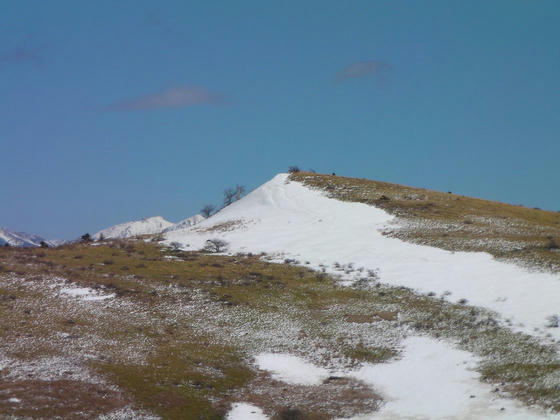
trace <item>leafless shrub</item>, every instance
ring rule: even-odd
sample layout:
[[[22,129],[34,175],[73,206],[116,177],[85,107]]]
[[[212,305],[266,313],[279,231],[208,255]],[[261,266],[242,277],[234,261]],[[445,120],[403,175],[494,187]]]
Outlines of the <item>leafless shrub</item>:
[[[175,242],[172,242],[168,245],[174,250],[179,250],[182,246],[182,244],[178,242],[174,241]]]
[[[203,216],[207,218],[210,217],[215,210],[216,208],[215,206],[211,204],[208,204],[204,206],[200,211]]]
[[[556,314],[555,314],[548,317],[546,318],[547,322],[546,327],[551,328],[558,328],[560,325],[560,315]]]
[[[223,252],[228,249],[229,243],[226,241],[221,239],[215,238],[211,239],[208,239],[205,243],[203,250],[207,252],[214,253],[218,253]]]
[[[236,185],[236,187],[234,188],[227,188],[224,192],[224,207],[225,207],[238,200],[245,194],[245,187],[241,185]]]

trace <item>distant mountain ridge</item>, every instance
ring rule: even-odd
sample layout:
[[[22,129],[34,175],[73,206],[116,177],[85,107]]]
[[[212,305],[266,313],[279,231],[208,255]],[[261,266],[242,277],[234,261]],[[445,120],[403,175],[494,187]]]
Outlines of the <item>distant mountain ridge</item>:
[[[199,214],[195,214],[197,215],[192,216],[177,223],[167,228],[162,231],[163,233],[178,230],[187,228],[197,224],[206,219],[205,218],[205,217]]]
[[[162,233],[186,228],[194,225],[205,219],[203,215],[198,214],[176,223],[170,222],[160,216],[151,217],[119,224],[106,228],[93,235],[93,239],[97,240],[101,238],[112,239],[126,238],[141,235]]]
[[[58,243],[58,241],[51,241],[44,238],[40,236],[23,232],[18,232],[9,230],[4,228],[0,228],[0,246],[4,246],[7,242],[10,246],[23,247],[27,247],[40,246],[41,242],[45,242],[48,246],[56,246]]]

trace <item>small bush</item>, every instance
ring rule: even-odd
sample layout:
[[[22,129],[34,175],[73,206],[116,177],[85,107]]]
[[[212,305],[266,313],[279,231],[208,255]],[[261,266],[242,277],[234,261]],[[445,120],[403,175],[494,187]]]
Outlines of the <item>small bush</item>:
[[[213,239],[209,239],[207,240],[203,249],[204,251],[212,253],[216,253],[225,252],[230,244],[226,241],[221,239],[215,238]]]
[[[182,245],[181,243],[174,241],[175,242],[171,242],[169,245],[173,250],[177,250],[181,249]]]
[[[207,204],[200,210],[201,214],[206,218],[210,217],[212,215],[216,208],[215,206],[211,204]]]
[[[551,328],[558,328],[560,325],[560,315],[556,314],[555,314],[548,317],[547,318],[547,322],[546,327]]]
[[[80,237],[82,238],[80,238],[82,242],[87,243],[92,242],[92,238],[90,234],[89,233],[85,233],[85,234]]]
[[[308,418],[302,411],[296,408],[284,408],[280,410],[279,410],[273,418],[275,420],[304,420]]]
[[[289,173],[297,173],[301,171],[299,167],[294,165],[295,166],[290,166],[288,170]]]
[[[549,250],[558,249],[560,249],[560,246],[552,236],[547,236],[547,241],[544,247]]]

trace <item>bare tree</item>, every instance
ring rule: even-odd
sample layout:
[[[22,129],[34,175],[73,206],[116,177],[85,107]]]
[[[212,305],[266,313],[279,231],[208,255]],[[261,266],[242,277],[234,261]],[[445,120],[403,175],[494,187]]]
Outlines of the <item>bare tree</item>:
[[[234,189],[232,188],[226,188],[228,189],[224,190],[224,207],[225,207],[231,204],[234,200],[234,198],[236,193]]]
[[[242,198],[242,197],[245,193],[245,187],[240,185],[236,185],[235,192],[235,201],[236,201]]]
[[[211,204],[207,204],[200,210],[203,216],[207,218],[214,212],[216,207],[215,206]]]
[[[288,170],[289,173],[295,173],[300,172],[300,168],[298,166],[292,165],[294,166],[290,166]]]
[[[230,244],[224,240],[216,238],[212,238],[214,239],[208,239],[205,244],[203,250],[207,252],[216,253],[224,252]]]
[[[243,196],[245,192],[245,187],[237,184],[235,188],[227,188],[224,192],[224,207],[225,207],[240,199]]]

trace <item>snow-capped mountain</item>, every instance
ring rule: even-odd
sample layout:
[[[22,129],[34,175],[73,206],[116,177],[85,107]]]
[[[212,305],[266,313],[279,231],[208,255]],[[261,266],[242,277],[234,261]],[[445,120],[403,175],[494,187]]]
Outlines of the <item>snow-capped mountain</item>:
[[[127,222],[109,227],[98,232],[93,237],[94,239],[98,239],[102,236],[107,239],[114,238],[125,238],[147,234],[156,234],[173,225],[173,223],[166,220],[160,216],[154,216],[156,217],[151,217],[140,220]]]
[[[181,221],[163,230],[163,232],[168,232],[183,229],[188,228],[197,224],[205,220],[205,217],[199,214],[197,214]]]
[[[160,216],[151,217],[136,221],[132,221],[116,225],[102,230],[96,233],[93,238],[97,240],[102,236],[107,239],[116,238],[126,238],[140,235],[151,234],[156,234],[180,229],[184,229],[194,225],[205,219],[202,215],[197,214],[181,221],[176,224],[168,221]]]
[[[0,245],[2,246],[7,243],[11,246],[24,247],[40,246],[40,243],[43,241],[50,246],[57,246],[53,241],[49,241],[37,235],[30,234],[23,232],[19,232],[11,231],[0,227]]]

